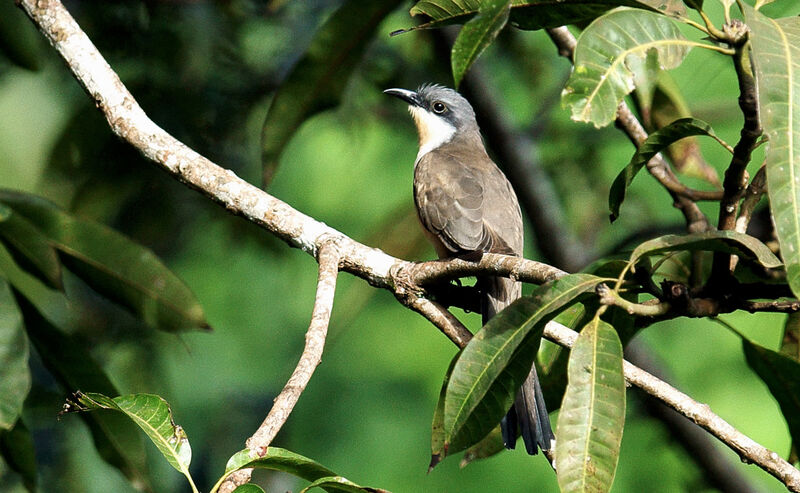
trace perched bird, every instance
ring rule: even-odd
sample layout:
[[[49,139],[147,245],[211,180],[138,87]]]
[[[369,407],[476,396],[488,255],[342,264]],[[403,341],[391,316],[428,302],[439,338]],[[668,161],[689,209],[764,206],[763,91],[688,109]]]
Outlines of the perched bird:
[[[444,258],[476,252],[487,252],[521,256],[523,252],[523,226],[519,203],[510,183],[486,152],[473,109],[467,100],[454,90],[437,85],[423,85],[416,91],[394,88],[383,91],[407,102],[419,134],[419,148],[414,167],[414,198],[419,218],[439,257]],[[534,364],[514,403],[501,424],[506,448],[514,448],[519,427],[528,453],[536,454],[540,448],[547,453],[553,447],[554,437]],[[521,284],[509,279],[491,276],[477,279],[482,300],[481,307],[484,324],[502,309],[521,296]]]

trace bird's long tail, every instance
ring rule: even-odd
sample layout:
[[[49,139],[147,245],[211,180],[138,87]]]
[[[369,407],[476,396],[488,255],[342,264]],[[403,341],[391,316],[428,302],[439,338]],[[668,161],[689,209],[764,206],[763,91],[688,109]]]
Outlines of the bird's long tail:
[[[501,427],[504,444],[509,449],[515,448],[518,427],[527,451],[531,455],[537,454],[539,447],[547,455],[554,445],[554,436],[549,419],[535,365],[532,365],[531,371],[520,389],[514,403],[501,423]],[[482,311],[484,324],[509,304],[521,296],[521,283],[504,278],[493,277],[481,279],[483,295]]]

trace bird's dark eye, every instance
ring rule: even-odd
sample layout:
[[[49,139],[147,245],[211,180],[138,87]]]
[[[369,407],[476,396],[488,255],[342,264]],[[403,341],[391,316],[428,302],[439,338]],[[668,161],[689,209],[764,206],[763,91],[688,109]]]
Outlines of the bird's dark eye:
[[[437,101],[433,103],[432,108],[435,113],[440,114],[444,113],[445,112],[447,108],[445,104],[440,101]]]

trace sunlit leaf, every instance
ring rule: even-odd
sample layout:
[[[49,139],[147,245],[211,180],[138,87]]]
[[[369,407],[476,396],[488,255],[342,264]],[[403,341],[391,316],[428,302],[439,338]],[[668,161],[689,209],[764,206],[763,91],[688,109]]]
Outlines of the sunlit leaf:
[[[191,291],[176,275],[172,273],[154,253],[113,230],[95,222],[78,219],[68,214],[50,202],[36,196],[7,190],[0,190],[0,201],[22,216],[48,238],[52,245],[62,253],[62,261],[68,268],[96,291],[128,308],[149,325],[162,330],[173,331],[208,327],[201,305]]]
[[[612,184],[609,195],[609,203],[610,215],[612,222],[618,217],[620,207],[625,197],[627,189],[638,172],[655,156],[673,143],[689,136],[704,135],[711,137],[725,145],[716,135],[710,125],[703,121],[692,118],[684,118],[673,122],[665,127],[649,135],[647,139],[637,150],[626,167],[621,171]]]
[[[274,96],[262,129],[262,180],[265,185],[269,184],[276,171],[283,150],[302,123],[311,116],[334,106],[338,105],[347,82],[381,22],[401,1],[397,0],[347,0],[339,8],[318,30],[307,50],[291,71]]]
[[[769,248],[757,238],[734,231],[708,231],[701,233],[693,233],[682,235],[666,235],[646,241],[634,249],[629,262],[636,264],[642,257],[680,250],[718,252],[730,253],[743,258],[754,260],[768,269],[776,269],[781,266],[781,262]]]
[[[31,374],[28,366],[29,350],[28,339],[24,331],[22,315],[16,303],[9,284],[4,278],[0,277],[0,376],[0,430],[9,430],[18,422],[24,401],[28,394],[31,384]]]
[[[32,493],[37,492],[37,464],[33,439],[30,432],[24,424],[20,418],[10,430],[0,430],[0,456],[7,466],[12,470],[21,476],[22,481],[27,490]]]
[[[32,274],[49,286],[58,289],[62,289],[61,266],[56,251],[50,244],[45,236],[40,233],[29,221],[0,202],[0,242],[4,245],[20,267]]]
[[[112,398],[98,393],[84,393],[79,391],[69,398],[63,412],[82,412],[103,409],[121,412],[135,423],[148,436],[170,465],[183,474],[192,483],[192,479],[188,469],[191,459],[191,448],[185,432],[182,427],[173,421],[171,409],[165,400],[159,396],[150,394],[138,394],[124,395]]]
[[[608,13],[597,19],[584,30],[578,39],[574,57],[575,61],[573,71],[562,93],[562,104],[571,108],[572,120],[591,122],[597,127],[605,126],[614,120],[617,108],[622,99],[635,88],[632,68],[646,66],[641,61],[652,50],[656,52],[660,67],[664,69],[675,68],[681,63],[691,47],[699,44],[683,37],[675,23],[665,16],[644,10],[623,8]],[[630,58],[640,58],[638,63],[629,63]]]
[[[476,334],[458,357],[448,384],[444,412],[445,450],[447,454],[452,454],[467,446],[478,442],[494,428],[512,404],[517,390],[528,375],[536,353],[545,323],[605,279],[586,274],[573,274],[540,286],[530,295],[517,300],[493,318]]]
[[[237,470],[248,468],[255,468],[282,471],[311,482],[322,480],[328,481],[333,478],[353,484],[315,461],[296,453],[278,447],[268,447],[263,457],[253,458],[250,451],[246,449],[236,453],[228,461],[224,474],[212,491],[215,491],[225,478]],[[319,486],[328,491],[353,491],[347,484],[341,482],[337,483],[333,482]],[[373,488],[358,487],[362,491],[384,491]]]
[[[510,24],[515,27],[527,30],[536,30],[586,22],[596,18],[612,8],[620,6],[627,6],[655,10],[674,17],[682,17],[685,13],[685,8],[681,0],[577,0],[565,1],[539,0],[511,0]],[[423,0],[416,3],[409,13],[413,16],[424,15],[431,20],[409,30],[430,28],[453,24],[462,24],[468,22],[479,10],[482,4],[481,0]]]
[[[794,294],[800,297],[800,141],[797,137],[800,133],[800,34],[800,17],[793,17],[775,20],[766,17],[743,3],[746,22],[750,29],[750,38],[752,46],[752,58],[758,82],[760,114],[764,130],[769,139],[766,155],[766,172],[770,205],[780,246],[781,255],[786,265],[787,280]]]
[[[471,65],[484,50],[493,42],[508,20],[511,0],[488,0],[483,2],[477,15],[468,21],[460,31],[453,45],[451,56],[451,61],[455,87],[458,88],[463,77]]]
[[[793,443],[800,443],[800,362],[758,345],[742,336],[743,349],[748,364],[764,382],[779,405],[783,415],[787,422]]]
[[[45,366],[56,380],[64,391],[71,392],[79,388],[93,388],[108,394],[118,392],[103,370],[86,351],[84,347],[45,319],[27,299],[15,292],[15,297],[23,315],[27,334]],[[121,471],[137,489],[152,492],[146,470],[144,445],[140,434],[128,419],[115,413],[91,413],[80,415],[89,428],[97,451],[104,460]]]
[[[572,349],[569,364],[569,382],[559,415],[556,433],[556,458],[558,482],[562,492],[605,492],[611,489],[617,465],[624,424],[626,402],[623,369],[622,346],[613,327],[596,317],[581,332]]]

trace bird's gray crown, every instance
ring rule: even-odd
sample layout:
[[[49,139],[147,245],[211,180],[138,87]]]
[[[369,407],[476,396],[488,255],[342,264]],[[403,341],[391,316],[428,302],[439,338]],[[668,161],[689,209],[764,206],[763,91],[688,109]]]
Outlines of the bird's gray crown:
[[[435,114],[444,119],[460,130],[465,130],[473,127],[477,130],[477,125],[473,108],[467,100],[455,90],[436,84],[423,84],[417,90],[417,105],[430,113]]]

